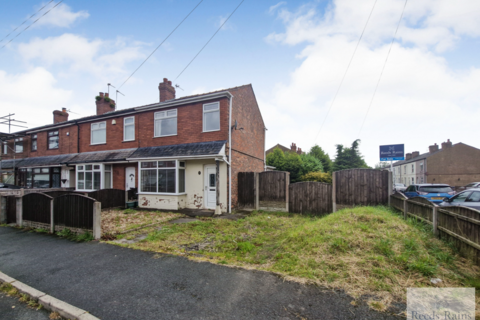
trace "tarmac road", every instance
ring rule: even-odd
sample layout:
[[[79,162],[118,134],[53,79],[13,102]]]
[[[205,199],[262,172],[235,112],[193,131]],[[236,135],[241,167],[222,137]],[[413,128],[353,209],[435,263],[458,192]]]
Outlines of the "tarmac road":
[[[370,310],[365,304],[355,307],[350,304],[352,298],[345,294],[285,281],[270,273],[240,269],[206,263],[194,262],[182,257],[155,254],[96,242],[76,243],[50,235],[26,232],[8,227],[0,227],[0,271],[26,284],[82,309],[104,320],[163,319],[367,319],[401,319],[394,316]],[[0,315],[4,307],[0,306]]]
[[[16,298],[7,296],[4,292],[0,292],[0,320],[48,320],[51,313],[43,309],[37,311],[37,310],[29,308],[26,304],[21,302]]]

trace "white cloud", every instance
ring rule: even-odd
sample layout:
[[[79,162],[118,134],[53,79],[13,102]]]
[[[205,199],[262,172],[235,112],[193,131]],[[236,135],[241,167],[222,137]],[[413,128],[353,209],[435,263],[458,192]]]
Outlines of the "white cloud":
[[[378,161],[378,146],[391,143],[405,143],[407,152],[417,150],[423,152],[430,144],[443,142],[449,138],[455,143],[460,141],[480,148],[479,144],[468,131],[474,128],[480,113],[478,106],[478,93],[480,89],[480,69],[473,67],[466,71],[452,70],[447,60],[440,53],[445,50],[454,50],[456,42],[462,37],[480,37],[480,20],[476,11],[480,4],[463,1],[454,2],[426,0],[409,2],[398,33],[401,43],[396,42],[393,47],[376,95],[360,136],[358,134],[380,74],[404,1],[400,0],[391,0],[378,3],[341,89],[319,138],[315,139],[341,80],[374,1],[362,6],[352,0],[338,0],[329,5],[324,14],[320,14],[312,4],[306,4],[293,13],[282,8],[278,14],[285,24],[285,32],[271,34],[265,39],[287,45],[306,44],[297,57],[302,63],[287,80],[279,82],[269,98],[262,100],[261,104],[269,130],[267,137],[267,147],[280,143],[287,145],[294,142],[305,151],[317,142],[334,157],[336,144],[349,144],[358,137],[362,139],[361,149],[371,166]],[[460,11],[463,19],[457,18]]]
[[[18,47],[19,55],[28,63],[33,63],[36,65],[45,65],[46,67],[57,66],[62,66],[62,76],[78,76],[79,73],[87,73],[101,79],[123,78],[126,74],[125,65],[129,62],[143,58],[144,54],[141,51],[141,44],[130,45],[125,40],[120,38],[115,41],[106,41],[99,39],[90,40],[78,35],[67,33],[57,37],[51,37],[43,39],[35,38],[28,43],[20,44]]]
[[[269,11],[268,9],[269,14],[273,14],[278,8],[284,5],[286,5],[286,1],[282,1],[274,5],[270,6]]]
[[[66,90],[57,87],[57,81],[53,75],[43,68],[38,67],[24,73],[16,74],[8,74],[4,71],[0,69],[0,101],[2,101],[2,109],[5,113],[8,111],[15,114],[14,118],[23,121],[27,121],[28,127],[45,125],[52,122],[53,117],[52,113],[53,111],[52,106],[74,106],[71,100],[73,92]],[[9,129],[5,126],[1,126],[0,131],[6,131]],[[12,128],[12,131],[17,131],[23,128]],[[44,112],[44,110],[52,110],[49,112]]]
[[[51,8],[51,11],[41,18],[34,26],[38,27],[43,26],[68,27],[70,27],[75,21],[88,18],[90,14],[86,11],[73,12],[69,6],[64,3],[60,4],[54,8],[53,2],[52,5],[47,7],[39,13],[39,16]],[[44,4],[40,5],[43,6]]]

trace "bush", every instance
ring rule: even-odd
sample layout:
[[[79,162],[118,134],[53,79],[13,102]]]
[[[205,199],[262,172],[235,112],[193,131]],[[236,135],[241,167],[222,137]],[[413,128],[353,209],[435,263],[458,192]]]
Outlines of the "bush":
[[[101,96],[97,96],[95,97],[96,101],[99,101],[103,98]]]
[[[331,184],[332,182],[332,175],[329,173],[327,173],[318,171],[316,172],[310,172],[306,174],[301,177],[301,181],[311,181],[327,183]]]
[[[104,101],[106,102],[110,102],[112,100],[108,97],[104,97]]]

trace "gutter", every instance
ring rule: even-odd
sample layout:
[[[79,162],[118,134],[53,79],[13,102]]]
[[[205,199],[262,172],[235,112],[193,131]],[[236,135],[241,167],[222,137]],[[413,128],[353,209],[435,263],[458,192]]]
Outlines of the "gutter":
[[[151,105],[138,107],[133,108],[136,111],[145,111],[154,109],[165,108],[174,106],[178,106],[191,103],[196,102],[206,101],[218,98],[224,98],[222,97],[230,98],[234,96],[231,93],[227,91],[223,92],[216,93],[205,95],[190,98],[180,99],[182,98],[169,100]]]
[[[229,154],[228,159],[230,163],[228,163],[229,177],[229,184],[228,189],[229,187],[228,204],[228,213],[231,213],[232,207],[232,190],[231,192],[232,186],[232,175],[231,171],[232,155],[232,108],[233,95],[230,94],[229,113]]]
[[[154,161],[158,159],[165,160],[169,160],[190,159],[192,160],[197,159],[217,159],[220,157],[224,157],[224,155],[220,154],[216,154],[214,155],[209,155],[189,156],[176,156],[162,157],[132,158],[128,158],[124,160],[129,161]]]

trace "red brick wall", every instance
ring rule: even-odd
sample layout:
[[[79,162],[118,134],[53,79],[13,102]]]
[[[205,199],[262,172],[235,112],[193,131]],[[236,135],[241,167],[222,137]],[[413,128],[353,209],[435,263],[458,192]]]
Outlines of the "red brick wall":
[[[232,207],[236,207],[238,202],[238,172],[259,172],[264,171],[264,153],[265,125],[251,85],[247,85],[230,90],[233,96],[232,113],[232,126],[237,119],[237,130],[232,130]]]
[[[115,164],[112,166],[113,172],[113,183],[112,187],[116,189],[120,189],[125,190],[125,171],[127,167],[135,167],[136,185],[137,189],[138,187],[138,164],[136,163],[121,163],[119,164]]]

